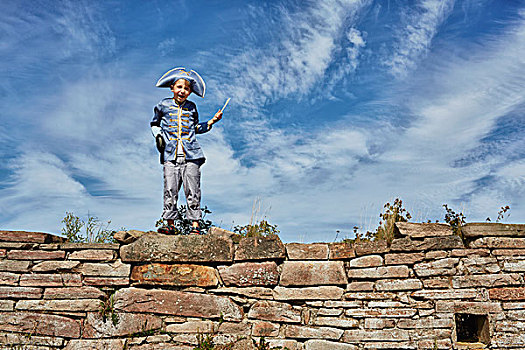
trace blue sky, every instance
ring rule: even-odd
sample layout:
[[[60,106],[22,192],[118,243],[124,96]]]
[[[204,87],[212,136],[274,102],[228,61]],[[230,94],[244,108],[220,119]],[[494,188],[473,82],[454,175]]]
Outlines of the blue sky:
[[[350,235],[354,224],[363,230],[376,228],[383,204],[399,196],[416,221],[444,219],[443,203],[465,214],[468,221],[484,221],[487,216],[495,220],[500,206],[511,205],[510,222],[525,223],[525,3],[517,0],[402,0],[250,1],[37,1],[4,1],[0,6],[0,69],[3,77],[0,83],[0,228],[18,230],[37,230],[59,233],[66,210],[82,216],[88,213],[112,222],[112,228],[153,229],[162,209],[162,172],[149,128],[153,106],[170,92],[153,85],[166,70],[179,66],[197,70],[208,83],[206,97],[189,96],[197,104],[202,121],[210,118],[228,96],[232,98],[222,121],[209,133],[198,136],[208,160],[202,169],[203,204],[212,210],[211,220],[227,229],[250,222],[254,201],[261,201],[257,217],[264,217],[279,227],[284,242],[330,241]]]

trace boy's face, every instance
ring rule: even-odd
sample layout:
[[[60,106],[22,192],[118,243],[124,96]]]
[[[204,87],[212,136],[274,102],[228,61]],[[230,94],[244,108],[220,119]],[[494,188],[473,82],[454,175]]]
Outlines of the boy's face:
[[[191,87],[190,82],[184,79],[179,79],[170,87],[172,92],[174,93],[174,97],[175,101],[179,104],[183,103],[188,97],[191,93]]]

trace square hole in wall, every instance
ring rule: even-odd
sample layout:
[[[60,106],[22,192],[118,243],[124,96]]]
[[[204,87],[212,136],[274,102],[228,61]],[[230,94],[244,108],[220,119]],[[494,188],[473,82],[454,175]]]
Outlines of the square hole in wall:
[[[489,327],[489,323],[487,315],[461,314],[456,314],[455,319],[457,342],[473,342],[486,344],[488,345],[490,341]]]

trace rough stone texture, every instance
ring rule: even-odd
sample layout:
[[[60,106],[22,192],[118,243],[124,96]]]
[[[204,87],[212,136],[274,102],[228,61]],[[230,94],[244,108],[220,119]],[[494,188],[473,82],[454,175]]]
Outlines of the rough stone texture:
[[[356,350],[359,348],[355,345],[347,344],[330,341],[315,339],[311,340],[309,340],[305,342],[305,350],[329,350],[327,349],[334,350]]]
[[[111,277],[129,277],[131,268],[129,264],[122,263],[122,261],[118,260],[112,263],[83,263],[78,267],[73,270],[80,273],[84,276],[93,276],[100,277],[98,276]]]
[[[289,243],[285,245],[287,254],[289,260],[327,260],[329,255],[328,244],[324,243],[303,244],[299,243]]]
[[[434,250],[455,249],[459,249],[464,248],[463,242],[459,236],[450,236],[446,237],[432,237],[423,239],[422,241],[418,240],[413,240],[407,237],[406,238],[394,239],[390,247],[390,251],[394,252],[401,251],[419,251]]]
[[[14,306],[15,302],[14,301],[6,300],[0,300],[0,311],[12,311],[14,310]]]
[[[15,272],[28,272],[29,270],[30,262],[28,261],[6,260],[0,260],[0,271]]]
[[[0,285],[8,285],[12,286],[17,284],[19,280],[20,276],[21,275],[13,273],[7,272],[0,272]]]
[[[375,289],[378,291],[392,291],[413,290],[422,289],[422,284],[420,280],[416,279],[412,279],[400,280],[396,279],[394,280],[380,280],[375,283]]]
[[[516,288],[498,288],[489,290],[489,295],[490,299],[495,300],[503,300],[507,301],[512,300],[525,300],[525,287],[518,287]]]
[[[120,277],[84,277],[82,282],[86,285],[91,286],[108,287],[129,286],[130,284],[130,279],[128,278]]]
[[[6,312],[0,313],[0,330],[12,332],[20,332],[28,334],[53,336],[62,337],[68,337],[76,338],[80,336],[80,323],[77,321],[66,317],[46,314],[25,312]]]
[[[498,313],[502,311],[500,303],[492,302],[483,302],[461,301],[447,301],[437,300],[436,303],[436,312],[441,313],[464,313],[484,315],[488,313]]]
[[[218,269],[222,280],[226,286],[239,286],[243,287],[258,286],[271,286],[276,285],[279,281],[279,274],[276,263],[272,261],[273,262],[251,263],[252,262],[234,264],[230,266],[219,266]]]
[[[86,287],[76,287],[54,288],[46,288],[44,292],[44,299],[102,299],[107,295],[99,289],[94,287],[84,286]]]
[[[285,336],[290,338],[309,339],[326,339],[339,340],[343,334],[343,330],[335,328],[327,327],[312,327],[291,325],[287,325],[284,332]]]
[[[343,262],[339,261],[318,261],[314,262],[310,261],[284,261],[282,268],[281,278],[279,284],[283,286],[307,286],[330,285],[338,285],[347,284],[347,279],[345,273]]]
[[[22,287],[0,287],[0,299],[6,298],[21,299],[39,299],[42,294],[42,288]]]
[[[115,308],[127,312],[154,313],[182,316],[209,318],[217,318],[222,317],[226,320],[238,320],[242,319],[243,314],[241,309],[228,298],[226,297],[203,294],[164,290],[150,290],[135,288],[126,288],[118,291],[115,295]]]
[[[446,258],[428,262],[414,264],[414,271],[418,277],[440,276],[447,275],[455,275],[456,271],[455,267],[460,260],[457,258]]]
[[[369,255],[383,253],[388,252],[389,250],[386,240],[375,240],[373,241],[359,241],[354,244],[354,248],[356,256]]]
[[[346,330],[343,335],[342,340],[349,343],[358,343],[366,341],[407,341],[410,339],[409,332],[405,330],[391,329],[387,329],[383,330]]]
[[[525,224],[514,224],[492,223],[468,223],[462,227],[462,231],[464,236],[468,238],[480,237],[493,236],[499,237],[503,236],[512,237],[525,237]]]
[[[69,253],[68,259],[73,260],[87,260],[106,261],[110,261],[115,259],[115,253],[113,250],[91,249],[86,250],[76,251]]]
[[[287,288],[278,286],[273,289],[273,296],[275,300],[327,300],[340,299],[345,291],[342,288],[331,286],[307,287],[299,288]]]
[[[235,261],[257,260],[280,259],[284,259],[286,256],[285,246],[277,235],[270,235],[265,237],[243,237],[236,248],[235,253]]]
[[[248,314],[248,318],[255,319],[287,323],[301,323],[301,314],[299,310],[292,308],[292,306],[286,303],[283,303],[271,301],[256,301],[250,309]]]
[[[407,266],[391,266],[370,268],[354,269],[348,269],[348,277],[351,279],[370,279],[393,278],[405,278],[409,276],[409,270]]]
[[[65,300],[22,300],[18,302],[15,307],[18,310],[41,311],[57,311],[80,312],[94,312],[100,310],[100,300],[96,299],[91,299],[69,300],[63,299]]]
[[[171,324],[166,327],[166,331],[170,332],[181,333],[214,333],[218,327],[217,324],[211,321],[190,321],[182,323]]]
[[[71,243],[67,242],[65,243],[59,244],[59,249],[70,251],[68,250],[84,250],[88,249],[103,250],[113,250],[118,251],[120,247],[120,245],[119,244],[111,243]]]
[[[100,349],[109,350],[125,350],[125,339],[102,339],[100,340],[70,340],[64,350],[102,350]]]
[[[131,280],[139,284],[150,285],[163,285],[184,286],[217,287],[219,280],[216,270],[212,267],[192,264],[168,264],[155,263],[151,264],[134,266],[131,275]]]
[[[161,328],[162,324],[161,318],[152,315],[148,315],[128,313],[122,313],[118,314],[118,321],[115,326],[110,316],[105,319],[98,313],[90,313],[87,314],[82,333],[83,338],[97,338],[118,337]]]
[[[467,258],[462,258],[458,266],[458,272],[461,274],[487,274],[500,273],[501,269],[496,258],[492,257],[471,257]]]
[[[2,259],[6,257],[7,253],[6,249],[0,249],[0,258]]]
[[[245,296],[250,298],[267,299],[273,299],[273,294],[272,289],[268,288],[260,287],[247,287],[243,288],[229,287],[224,287],[226,288],[214,289],[210,290],[211,293],[222,294],[233,294]]]
[[[523,284],[523,277],[518,274],[493,274],[489,275],[476,275],[456,276],[452,277],[452,284],[453,288],[487,287],[511,286],[515,286]]]
[[[81,286],[82,282],[80,276],[75,274],[25,274],[20,276],[20,286],[47,287],[74,286]]]
[[[279,326],[279,324],[263,321],[256,321],[253,323],[252,330],[252,336],[263,337],[275,337],[279,335],[280,324]]]
[[[8,252],[8,258],[14,260],[42,260],[63,259],[65,256],[65,251],[51,251],[33,250],[35,251],[29,250],[12,250]]]
[[[347,285],[347,291],[372,291],[374,287],[374,282],[352,282]]]
[[[332,260],[337,260],[354,258],[356,255],[353,244],[349,243],[343,243],[345,242],[341,243],[333,243],[329,244],[329,259]]]
[[[348,266],[353,268],[360,267],[373,267],[382,266],[383,264],[383,258],[379,255],[366,255],[368,256],[363,256],[353,259],[349,261]]]
[[[349,317],[362,318],[368,317],[393,318],[399,318],[412,317],[419,311],[414,308],[402,308],[396,307],[394,308],[369,308],[349,309],[345,311],[345,315]]]
[[[69,271],[75,268],[75,267],[79,266],[80,262],[76,261],[44,261],[39,263],[32,267],[32,272],[44,272],[65,271]]]
[[[121,247],[120,254],[122,261],[127,262],[140,262],[144,261],[155,262],[171,262],[175,261],[180,262],[231,262],[233,259],[233,241],[218,235],[200,235],[176,236],[154,235],[144,235],[133,243]]]
[[[525,249],[525,238],[496,237],[484,237],[476,239],[470,243],[470,248],[483,248],[504,249]]]
[[[385,255],[385,265],[411,265],[421,261],[425,258],[425,254],[421,252],[416,253],[394,253]]]
[[[357,328],[359,325],[359,321],[355,319],[343,319],[336,317],[318,317],[314,319],[313,325],[318,326],[324,326],[341,328],[345,329],[350,328]]]
[[[437,299],[483,299],[484,297],[482,291],[475,289],[460,289],[456,290],[452,289],[447,289],[445,290],[419,290],[411,293],[411,297],[416,298],[428,299],[432,300]]]
[[[396,222],[395,225],[399,231],[402,236],[407,236],[413,238],[438,237],[451,236],[455,234],[448,224],[430,223],[418,223],[400,222]]]
[[[46,233],[40,232],[13,231],[0,230],[0,241],[15,242],[45,243],[59,242],[63,242],[64,238]]]

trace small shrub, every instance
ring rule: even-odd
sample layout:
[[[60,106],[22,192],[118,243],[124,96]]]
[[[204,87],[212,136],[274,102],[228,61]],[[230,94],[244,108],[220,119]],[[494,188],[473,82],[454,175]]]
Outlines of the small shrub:
[[[114,293],[112,293],[112,294],[105,298],[105,300],[100,302],[100,306],[99,313],[102,317],[104,323],[109,317],[111,320],[113,325],[115,326],[118,324],[119,320],[118,314],[116,312],[114,308]]]
[[[186,205],[181,205],[178,209],[179,214],[180,214],[178,219],[174,220],[174,224],[176,231],[180,234],[189,234],[192,229],[192,220],[187,219],[186,212]],[[211,212],[206,205],[204,208],[201,208],[202,217],[199,221],[199,228],[206,233],[213,224],[211,220],[206,220],[206,215],[211,214]],[[155,224],[156,228],[165,225],[165,220],[161,218]]]
[[[116,242],[113,237],[114,231],[108,229],[111,222],[103,223],[95,216],[92,216],[88,213],[86,222],[71,212],[66,212],[66,216],[61,221],[64,225],[62,232],[66,237],[67,241],[75,243],[114,243]],[[85,232],[81,232],[83,228]]]
[[[466,218],[462,212],[457,213],[450,208],[449,208],[447,204],[443,204],[443,208],[444,207],[446,212],[445,216],[444,221],[450,225],[454,233],[459,236],[463,239],[464,238],[463,236],[462,227],[466,222]]]
[[[265,220],[261,220],[259,223],[253,224],[249,224],[242,226],[238,225],[233,228],[233,232],[238,234],[244,237],[263,237],[271,235],[276,235],[280,232],[277,228],[277,225],[273,225],[269,223]]]
[[[504,219],[508,219],[509,215],[510,217],[510,211],[505,217],[505,213],[506,213],[511,210],[510,209],[510,206],[506,205],[501,207],[498,213],[498,216],[496,222],[500,222]]]

